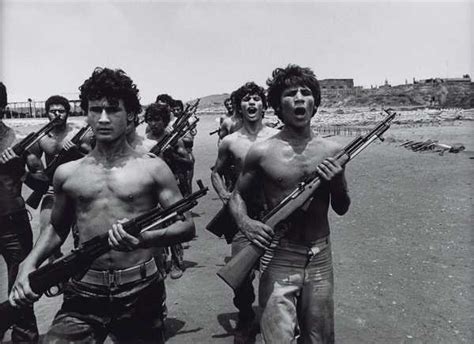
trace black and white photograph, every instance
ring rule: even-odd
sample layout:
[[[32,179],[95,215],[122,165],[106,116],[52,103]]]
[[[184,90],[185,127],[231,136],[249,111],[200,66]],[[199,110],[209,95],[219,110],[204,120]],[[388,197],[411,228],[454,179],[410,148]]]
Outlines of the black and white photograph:
[[[331,344],[461,344],[474,342],[473,255],[474,74],[472,48],[474,1],[277,0],[4,0],[0,1],[0,274],[0,343],[10,343]]]

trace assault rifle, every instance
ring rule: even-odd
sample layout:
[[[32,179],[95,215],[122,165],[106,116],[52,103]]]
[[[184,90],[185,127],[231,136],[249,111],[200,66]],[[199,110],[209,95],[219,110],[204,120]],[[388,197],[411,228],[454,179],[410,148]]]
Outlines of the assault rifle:
[[[67,162],[79,159],[84,156],[77,147],[88,133],[92,130],[90,126],[86,125],[79,130],[73,137],[70,141],[77,146],[67,150],[63,148],[53,160],[49,163],[43,173],[48,177],[49,181],[48,185],[44,185],[44,187],[39,188],[33,191],[26,201],[28,205],[35,209],[38,207],[43,195],[47,192],[48,188],[52,181],[55,172],[58,166]]]
[[[13,152],[20,157],[23,157],[27,150],[30,148],[44,136],[48,134],[61,120],[60,117],[56,117],[50,121],[36,132],[29,133],[28,135],[12,147]]]
[[[298,209],[304,209],[312,200],[314,192],[321,184],[321,180],[318,173],[314,172],[298,184],[294,190],[272,209],[264,215],[261,221],[273,228],[279,223],[289,217],[292,213]],[[259,259],[265,252],[265,250],[252,243],[245,247],[238,253],[223,267],[216,274],[235,290],[239,287],[255,265]],[[346,163],[350,161],[375,140],[379,139],[383,142],[382,134],[389,129],[391,121],[395,118],[396,113],[386,109],[388,116],[380,122],[368,134],[359,136],[350,143],[340,152],[334,157],[340,160],[344,156],[348,157]]]
[[[36,294],[42,294],[58,284],[66,282],[73,277],[77,279],[81,279],[93,261],[111,249],[108,243],[108,233],[96,236],[80,245],[77,249],[73,249],[70,253],[58,259],[51,263],[45,265],[32,272],[28,276],[31,288]],[[208,188],[204,186],[201,180],[197,180],[199,190],[193,193],[164,209],[157,207],[153,208],[142,214],[122,224],[124,230],[128,233],[134,236],[146,231],[153,227],[159,226],[163,228],[182,218],[183,214],[197,205],[197,200],[207,194]],[[18,308],[12,306],[8,300],[0,304],[0,334],[2,334],[12,325],[18,321],[21,313]]]
[[[181,116],[176,120],[172,126],[172,130],[167,133],[156,145],[151,148],[150,152],[156,155],[159,155],[177,144],[178,140],[185,136],[187,133],[196,128],[199,118],[196,117],[192,120],[189,119],[196,113],[197,109],[200,99],[197,99],[194,104],[187,104]]]

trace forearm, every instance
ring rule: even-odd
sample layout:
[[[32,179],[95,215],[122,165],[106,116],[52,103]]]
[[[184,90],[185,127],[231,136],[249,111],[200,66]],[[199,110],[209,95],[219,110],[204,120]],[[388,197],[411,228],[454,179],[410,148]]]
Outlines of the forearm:
[[[54,251],[62,245],[65,240],[65,236],[60,236],[51,224],[48,225],[41,233],[32,250],[29,254],[24,260],[24,264],[30,264],[36,268],[40,266]]]
[[[159,225],[145,232],[141,233],[142,247],[164,247],[192,240],[195,236],[195,228],[194,223],[187,213],[185,219],[177,221],[167,227],[163,228]]]
[[[219,172],[220,171],[213,170],[211,173],[211,182],[214,188],[221,200],[225,200],[229,199],[230,194],[226,187],[222,176]]]
[[[330,181],[330,187],[331,205],[334,211],[339,215],[344,215],[348,211],[350,204],[350,199],[348,191],[347,183],[344,174]]]
[[[230,213],[234,219],[234,220],[239,228],[243,228],[245,221],[249,220],[248,212],[247,207],[245,201],[240,193],[236,189],[231,195],[229,202],[229,209]]]

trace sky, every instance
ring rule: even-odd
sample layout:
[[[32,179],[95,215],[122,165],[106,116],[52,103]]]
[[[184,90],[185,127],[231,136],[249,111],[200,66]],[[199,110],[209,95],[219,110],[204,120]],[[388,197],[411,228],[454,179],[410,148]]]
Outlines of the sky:
[[[311,1],[104,1],[24,1],[2,0],[0,6],[0,80],[7,86],[9,101],[44,100],[51,95],[60,94],[72,99],[78,99],[78,88],[97,66],[123,69],[138,86],[143,104],[149,104],[159,93],[168,93],[177,99],[188,100],[213,94],[229,93],[249,80],[264,86],[273,69],[293,63],[312,68],[319,79],[336,78],[353,78],[356,86],[382,85],[385,80],[394,85],[430,77],[461,77],[464,73],[474,77],[472,59],[473,1],[390,1],[335,1],[331,2]]]

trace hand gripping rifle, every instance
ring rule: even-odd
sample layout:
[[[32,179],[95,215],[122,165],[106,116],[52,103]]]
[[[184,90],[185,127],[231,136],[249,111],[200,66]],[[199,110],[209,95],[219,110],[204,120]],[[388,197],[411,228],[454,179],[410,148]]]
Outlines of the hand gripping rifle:
[[[279,223],[287,218],[297,209],[303,208],[311,202],[315,190],[319,187],[321,180],[318,174],[315,172],[302,181],[298,185],[294,190],[264,216],[261,221],[273,228]],[[252,243],[245,247],[238,253],[223,267],[216,273],[226,283],[235,290],[239,287],[255,265],[259,259],[265,252],[265,250]],[[385,110],[388,115],[385,119],[378,123],[370,132],[365,135],[359,136],[350,143],[340,152],[334,158],[339,159],[345,155],[349,158],[346,163],[350,161],[375,140],[377,139],[384,140],[381,136],[390,126],[390,122],[395,118],[396,113],[389,110]]]
[[[72,147],[71,149],[67,150],[63,148],[51,162],[49,163],[44,171],[45,175],[48,177],[49,181],[45,186],[39,187],[33,191],[26,201],[28,205],[35,209],[38,207],[41,200],[43,196],[47,191],[49,186],[52,182],[53,177],[56,170],[58,166],[67,162],[79,159],[84,156],[77,147],[81,142],[88,133],[92,130],[90,126],[86,125],[79,130],[73,137],[71,141],[76,147]]]
[[[197,109],[200,99],[197,99],[194,104],[187,104],[185,109],[179,119],[176,120],[172,126],[172,130],[167,133],[156,145],[151,148],[150,152],[156,155],[159,155],[171,147],[175,146],[180,139],[189,132],[195,128],[199,120],[196,116],[193,120],[190,120],[192,116],[196,113]]]
[[[108,243],[108,233],[96,236],[80,245],[77,249],[73,249],[70,253],[55,261],[45,265],[32,272],[28,276],[31,288],[36,294],[41,294],[58,284],[66,282],[73,277],[80,279],[86,272],[93,261],[111,249]],[[201,180],[197,180],[199,190],[193,193],[164,209],[157,207],[153,208],[142,214],[122,224],[125,231],[130,234],[135,236],[148,230],[153,227],[159,226],[163,228],[182,218],[183,214],[198,204],[197,200],[207,194],[208,188],[203,185]],[[8,300],[0,304],[0,334],[5,332],[9,327],[19,320],[21,313],[18,308],[12,306]]]

